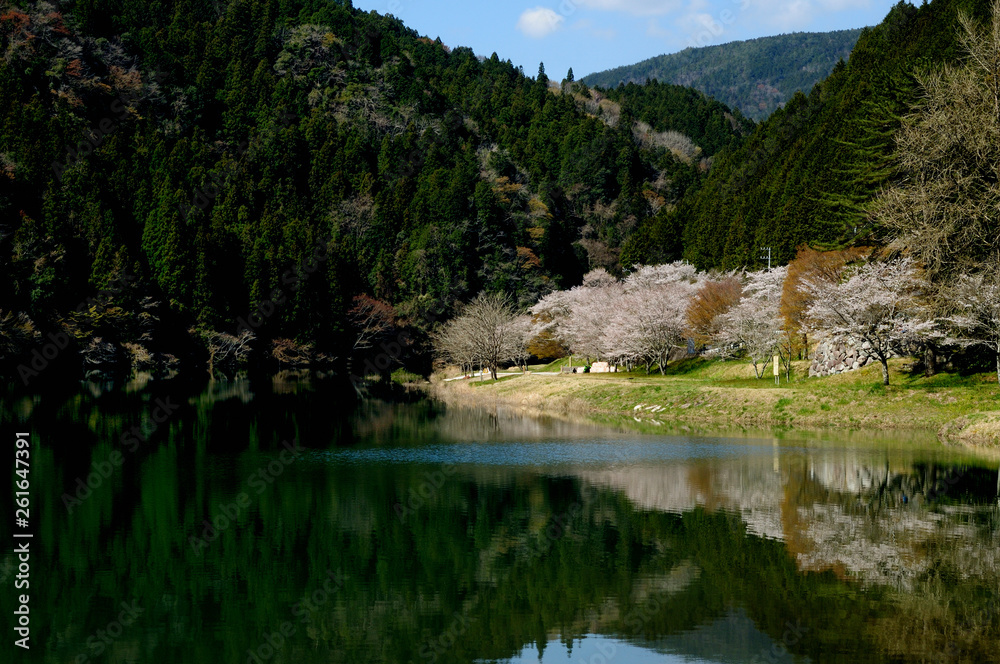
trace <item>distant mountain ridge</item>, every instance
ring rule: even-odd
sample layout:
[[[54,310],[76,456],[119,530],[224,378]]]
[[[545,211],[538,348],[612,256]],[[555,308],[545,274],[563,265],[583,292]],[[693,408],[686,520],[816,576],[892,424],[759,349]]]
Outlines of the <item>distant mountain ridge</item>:
[[[746,116],[758,121],[765,118],[790,99],[799,90],[808,93],[815,84],[828,76],[837,62],[848,58],[863,29],[854,29],[820,33],[794,33],[698,48],[688,48],[677,53],[654,57],[638,63],[588,75],[582,79],[587,85],[609,88],[628,82],[644,83],[648,79],[656,79],[661,82],[693,87],[740,111]]]

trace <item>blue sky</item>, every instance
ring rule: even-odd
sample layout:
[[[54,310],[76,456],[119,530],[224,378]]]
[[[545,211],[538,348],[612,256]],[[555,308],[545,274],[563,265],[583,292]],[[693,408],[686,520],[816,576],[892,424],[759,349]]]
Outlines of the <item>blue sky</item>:
[[[438,37],[449,46],[467,46],[485,57],[496,51],[501,58],[522,66],[526,74],[534,77],[539,63],[544,61],[549,78],[562,79],[571,66],[576,77],[694,46],[703,46],[798,31],[827,31],[876,25],[883,19],[896,0],[502,0],[457,2],[453,0],[353,0],[357,8],[396,16],[425,36]]]

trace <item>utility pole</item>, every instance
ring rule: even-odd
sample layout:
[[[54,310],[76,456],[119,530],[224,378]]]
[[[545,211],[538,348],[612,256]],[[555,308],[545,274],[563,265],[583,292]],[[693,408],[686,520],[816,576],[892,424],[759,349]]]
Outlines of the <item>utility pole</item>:
[[[760,261],[765,259],[765,254],[762,252],[766,251],[766,258],[768,266],[768,270],[771,270],[771,265],[772,249],[769,245],[769,247],[761,247],[760,249],[762,253],[760,257]]]

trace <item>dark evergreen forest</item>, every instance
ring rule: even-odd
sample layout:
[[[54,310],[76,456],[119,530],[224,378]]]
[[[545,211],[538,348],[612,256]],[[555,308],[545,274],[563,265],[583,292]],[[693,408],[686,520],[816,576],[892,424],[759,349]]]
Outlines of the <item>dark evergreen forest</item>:
[[[846,60],[863,30],[859,28],[821,33],[793,33],[701,47],[690,47],[676,53],[662,55],[636,63],[585,76],[582,80],[589,85],[610,88],[631,82],[640,84],[654,80],[693,87],[757,120],[763,120],[792,97],[796,91],[809,90],[828,75],[839,60]],[[706,32],[703,38],[715,40],[711,32]]]
[[[699,93],[676,87],[675,116],[642,134],[632,115],[644,116],[643,108],[624,107],[577,84],[551,84],[542,65],[534,79],[494,54],[488,58],[420,36],[396,20],[330,0],[153,1],[8,2],[0,14],[0,220],[3,291],[0,298],[5,373],[48,342],[83,351],[83,368],[206,361],[220,367],[237,355],[276,356],[294,364],[322,358],[343,360],[364,344],[365,303],[390,306],[392,331],[379,327],[380,337],[400,330],[419,356],[427,330],[480,290],[505,291],[526,305],[554,288],[573,285],[594,265],[618,269],[621,243],[699,184],[714,152],[747,136],[753,124]],[[255,336],[234,355],[224,347],[244,328]],[[76,362],[77,352],[63,352],[52,363]]]
[[[187,363],[225,372],[244,360],[284,367],[372,360],[428,368],[427,334],[480,291],[507,292],[523,307],[555,289],[571,287],[596,266],[618,274],[636,264],[686,259],[703,269],[761,266],[761,247],[771,247],[777,263],[788,262],[803,243],[825,248],[881,242],[880,229],[868,222],[866,203],[893,175],[893,133],[917,98],[914,70],[958,58],[956,13],[964,8],[983,21],[987,3],[971,0],[935,0],[920,7],[898,3],[881,25],[863,32],[850,58],[807,94],[798,94],[759,126],[699,91],[655,82],[600,90],[572,80],[550,81],[542,65],[533,78],[495,54],[485,57],[420,36],[397,20],[331,0],[234,0],[226,4],[195,0],[74,0],[63,2],[7,2],[0,14],[0,368],[10,378],[42,381],[53,364],[68,370],[166,369]]]

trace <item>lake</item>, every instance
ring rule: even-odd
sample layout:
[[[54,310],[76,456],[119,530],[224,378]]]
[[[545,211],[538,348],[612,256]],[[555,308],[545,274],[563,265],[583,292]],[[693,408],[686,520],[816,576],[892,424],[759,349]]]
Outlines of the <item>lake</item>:
[[[843,435],[648,435],[620,426],[525,417],[513,412],[450,408],[428,400],[362,401],[331,383],[273,379],[196,385],[175,382],[83,385],[44,395],[5,395],[0,402],[6,434],[31,432],[31,649],[28,654],[3,639],[3,661],[224,663],[251,662],[462,662],[687,663],[1000,661],[1000,521],[997,463],[914,436]],[[5,546],[0,575],[9,594],[19,561]],[[11,542],[12,506],[5,504],[4,542]]]

